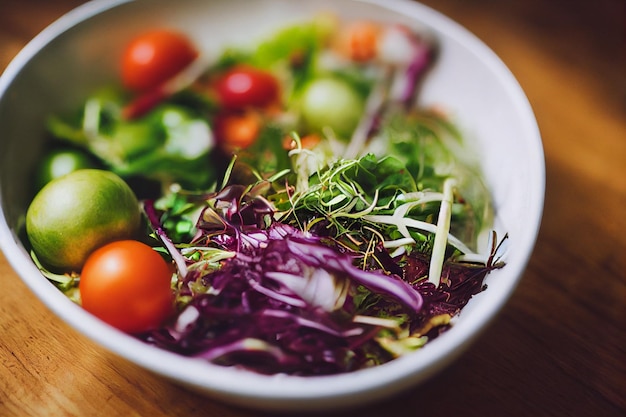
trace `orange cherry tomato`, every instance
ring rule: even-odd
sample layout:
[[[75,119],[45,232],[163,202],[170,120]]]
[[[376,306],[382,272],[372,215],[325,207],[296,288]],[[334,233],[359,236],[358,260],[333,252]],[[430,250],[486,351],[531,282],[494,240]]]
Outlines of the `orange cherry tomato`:
[[[274,103],[279,99],[279,84],[276,78],[269,72],[248,66],[240,65],[230,69],[216,79],[213,86],[222,106],[228,110],[232,110],[243,109],[249,107],[261,108]]]
[[[122,56],[121,69],[122,82],[126,88],[135,91],[145,91],[157,87],[181,71],[197,58],[199,54],[194,44],[183,34],[172,30],[158,29],[141,34],[132,40],[127,46]]]
[[[227,151],[233,151],[239,149],[244,149],[252,145],[256,140],[262,128],[262,119],[260,114],[254,110],[247,110],[242,112],[223,113],[217,116],[215,122],[215,132],[217,142],[221,148]]]
[[[356,21],[346,26],[339,35],[339,51],[351,59],[358,62],[365,62],[376,58],[378,54],[378,42],[381,32],[380,26],[373,22],[365,21]]]
[[[149,246],[141,242],[133,240],[122,240],[107,244],[94,251],[88,258],[81,272],[79,287],[83,308],[107,323],[123,331],[130,333],[140,333],[156,327],[173,311],[174,300],[171,285],[173,269],[158,253]]]

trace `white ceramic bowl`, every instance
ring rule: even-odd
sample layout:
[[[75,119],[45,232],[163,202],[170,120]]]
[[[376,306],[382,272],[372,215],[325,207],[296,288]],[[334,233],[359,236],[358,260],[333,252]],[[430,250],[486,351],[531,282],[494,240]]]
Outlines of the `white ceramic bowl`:
[[[85,4],[56,21],[28,44],[10,64],[0,79],[0,198],[2,212],[0,223],[0,246],[14,269],[35,294],[55,313],[77,330],[111,351],[156,373],[198,390],[214,398],[248,407],[288,410],[332,408],[377,400],[423,381],[456,359],[496,315],[518,284],[533,248],[538,231],[543,207],[545,173],[541,140],[531,108],[518,83],[496,55],[474,36],[454,22],[427,7],[411,1],[397,0],[326,0],[306,1],[280,0],[152,0],[148,1],[96,0]],[[510,236],[506,267],[487,276],[488,290],[471,299],[453,328],[415,353],[375,368],[337,376],[303,378],[279,376],[264,376],[199,362],[151,347],[102,323],[71,302],[39,273],[18,237],[28,203],[28,177],[41,153],[45,119],[48,115],[75,108],[94,87],[113,81],[121,48],[131,35],[145,28],[163,25],[177,27],[186,32],[210,54],[224,44],[249,43],[256,35],[268,33],[278,25],[309,16],[320,9],[334,9],[340,16],[361,17],[403,22],[425,28],[438,39],[441,54],[421,90],[421,103],[444,105],[461,124],[462,129],[474,139],[497,210],[497,228],[501,236],[506,232]]]

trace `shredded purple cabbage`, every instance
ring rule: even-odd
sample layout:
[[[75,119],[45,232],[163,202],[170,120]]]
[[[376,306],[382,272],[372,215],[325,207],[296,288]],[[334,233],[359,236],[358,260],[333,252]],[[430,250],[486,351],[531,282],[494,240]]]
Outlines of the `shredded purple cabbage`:
[[[405,78],[404,88],[399,98],[399,102],[409,109],[413,105],[412,101],[416,94],[416,90],[420,81],[422,80],[426,71],[429,67],[433,60],[433,54],[434,52],[431,45],[425,42],[414,41],[414,49],[411,61],[405,70],[404,76]]]
[[[190,266],[179,278],[178,297],[188,299],[166,325],[141,337],[148,342],[172,351],[227,366],[236,366],[267,374],[321,375],[347,372],[387,362],[396,356],[377,343],[377,336],[388,329],[374,321],[355,319],[363,316],[379,318],[404,317],[410,333],[419,332],[435,315],[456,315],[472,296],[483,289],[483,279],[489,269],[483,266],[449,265],[444,268],[442,284],[438,289],[422,278],[428,268],[428,260],[413,256],[406,257],[401,265],[389,256],[381,257],[388,268],[376,270],[364,270],[356,267],[357,254],[335,248],[320,237],[277,222],[271,222],[267,228],[262,220],[270,214],[262,197],[244,198],[241,189],[229,188],[214,196],[213,207],[207,206],[198,224],[199,233],[194,245],[204,245],[234,252],[235,256],[223,261],[220,267],[210,271]],[[145,208],[150,221],[164,241],[169,241],[153,205],[147,201]],[[422,336],[435,337],[448,326],[441,325],[425,331]],[[186,259],[171,245],[165,245],[175,259]]]

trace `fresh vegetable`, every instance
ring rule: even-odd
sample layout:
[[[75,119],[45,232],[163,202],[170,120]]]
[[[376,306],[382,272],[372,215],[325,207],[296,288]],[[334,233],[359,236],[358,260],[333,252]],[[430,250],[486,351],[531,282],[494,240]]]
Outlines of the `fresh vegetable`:
[[[31,203],[26,214],[26,230],[29,241],[36,256],[43,265],[61,271],[80,271],[89,254],[102,245],[114,240],[136,237],[140,229],[141,215],[138,201],[132,190],[120,177],[108,171],[93,169],[82,169],[53,180],[40,190]]]
[[[88,99],[80,112],[72,117],[53,117],[50,121],[50,131],[57,140],[69,143],[92,154],[107,168],[125,179],[137,177],[158,181],[164,184],[179,182],[189,188],[205,188],[214,180],[214,172],[212,166],[206,163],[214,146],[214,135],[207,119],[199,115],[210,105],[193,95],[189,99],[192,104],[187,104],[182,97],[182,102],[171,102],[163,103],[139,120],[127,120],[122,117],[123,97],[115,91],[98,92]]]
[[[257,139],[262,129],[262,118],[259,112],[252,109],[248,109],[240,112],[228,112],[217,116],[214,121],[214,128],[217,144],[223,149],[228,152],[247,148],[253,144]]]
[[[85,151],[141,193],[141,206],[147,227],[135,237],[153,248],[125,242],[98,242],[81,271],[75,267],[60,273],[47,270],[46,262],[37,263],[43,273],[72,299],[108,322],[155,346],[226,366],[235,366],[267,374],[322,375],[353,371],[381,364],[416,350],[449,329],[470,299],[485,289],[484,278],[493,270],[503,266],[503,247],[492,231],[494,211],[478,165],[452,119],[441,111],[420,106],[416,95],[430,68],[436,47],[431,38],[402,25],[366,21],[343,22],[327,13],[282,29],[251,47],[230,47],[205,62],[197,60],[181,69],[160,71],[173,72],[145,91],[115,86],[93,93],[76,115],[53,116],[49,128],[56,140]],[[121,310],[116,300],[155,307],[141,311]],[[89,211],[90,194],[81,189],[74,205]],[[51,255],[34,251],[35,263]],[[72,243],[88,224],[73,230]],[[114,270],[99,266],[111,259]],[[157,187],[146,194],[146,182]],[[160,261],[143,262],[147,255]]]
[[[250,107],[262,108],[272,104],[279,105],[280,93],[280,88],[277,79],[270,72],[258,69],[251,66],[240,65],[229,69],[218,77],[213,84],[216,93],[220,104],[225,110],[241,110]]]
[[[153,248],[141,242],[133,240],[121,240],[109,243],[95,250],[87,259],[81,273],[79,288],[82,305],[85,309],[107,323],[125,332],[134,333],[144,332],[158,327],[173,311],[173,295],[171,284],[173,269]]]
[[[79,150],[68,148],[50,150],[40,162],[35,175],[36,190],[40,189],[50,181],[57,178],[79,169],[97,168],[97,164],[95,163],[94,159],[84,152]]]
[[[184,34],[171,30],[160,29],[146,32],[139,35],[129,42],[123,53],[121,65],[121,76],[124,86],[133,91],[144,91],[156,88],[181,71],[190,64],[198,57],[199,53],[195,46]]]
[[[169,203],[180,207],[182,196],[164,203],[163,211],[157,211],[151,202],[147,202],[147,213],[151,223],[179,263],[178,296],[180,308],[175,320],[142,337],[148,342],[182,354],[202,358],[227,366],[241,366],[262,373],[285,373],[305,376],[347,372],[383,363],[418,348],[447,328],[451,320],[482,287],[482,281],[489,270],[499,267],[493,247],[485,264],[447,261],[441,273],[445,285],[435,286],[427,279],[429,260],[417,252],[390,257],[381,242],[375,243],[378,234],[361,224],[363,251],[353,238],[343,239],[342,234],[324,224],[314,224],[315,234],[291,226],[297,222],[275,222],[273,205],[259,195],[268,189],[261,183],[248,190],[240,186],[228,186],[198,205],[201,209],[191,243],[175,245],[169,238],[170,233],[161,219],[171,213]],[[349,207],[343,216],[356,228],[359,217],[347,215],[353,210]],[[343,226],[341,211],[334,216]],[[425,198],[417,204],[427,204]]]
[[[344,139],[349,139],[360,119],[364,109],[364,100],[348,83],[335,77],[324,77],[312,81],[305,88],[301,98],[301,115],[306,126],[313,131],[322,131],[326,128],[331,130]]]
[[[372,60],[378,57],[379,51],[379,40],[384,26],[372,21],[356,21],[346,25],[341,29],[337,39],[336,45],[339,51],[350,59],[359,62],[364,62]]]

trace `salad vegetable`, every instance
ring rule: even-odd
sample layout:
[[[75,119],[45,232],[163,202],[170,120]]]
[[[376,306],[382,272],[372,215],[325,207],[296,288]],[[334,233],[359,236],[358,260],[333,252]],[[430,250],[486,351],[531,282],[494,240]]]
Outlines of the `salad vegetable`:
[[[338,136],[348,139],[358,123],[364,110],[364,100],[353,87],[344,81],[335,77],[323,77],[310,81],[302,93],[301,102],[302,118],[306,128],[315,131],[320,131],[326,128],[332,129]]]
[[[50,255],[32,239],[33,257],[44,273],[75,301],[112,325],[158,347],[226,366],[236,366],[266,374],[321,375],[347,372],[381,364],[418,349],[447,330],[472,297],[485,289],[484,280],[489,271],[504,266],[499,238],[492,232],[486,245],[481,236],[492,227],[494,215],[489,192],[482,180],[478,163],[468,158],[462,133],[442,110],[419,106],[417,93],[434,59],[436,44],[430,37],[405,26],[366,21],[345,22],[326,14],[286,27],[252,45],[233,45],[208,57],[181,33],[153,31],[130,42],[118,84],[93,93],[76,113],[50,118],[51,143],[82,150],[113,175],[126,181],[137,196],[144,222],[135,242],[126,237],[91,249],[86,264],[72,263],[52,272],[45,268]],[[142,64],[138,49],[153,47],[156,57]],[[87,207],[94,196],[86,189],[76,205]],[[51,179],[51,188],[71,175]],[[113,195],[96,204],[107,208]],[[79,231],[73,230],[69,240],[78,240]]]
[[[176,31],[160,29],[144,33],[131,40],[124,51],[121,64],[121,80],[126,88],[136,91],[144,91],[156,89],[169,79],[185,68],[198,57],[199,52],[187,37]]]
[[[277,80],[270,72],[262,70],[246,65],[230,67],[225,73],[218,76],[212,86],[217,94],[220,106],[226,111],[232,111],[241,110],[251,107],[263,108],[273,104],[278,104],[280,87]]]
[[[59,148],[49,151],[40,162],[37,170],[35,174],[35,187],[37,191],[52,180],[79,169],[94,168],[98,167],[89,155],[82,151],[69,148]]]
[[[80,297],[82,306],[92,314],[126,332],[135,333],[150,330],[156,327],[171,314],[173,306],[173,295],[171,289],[172,268],[150,245],[134,240],[117,240],[100,247],[90,254],[81,270],[80,281]]]

